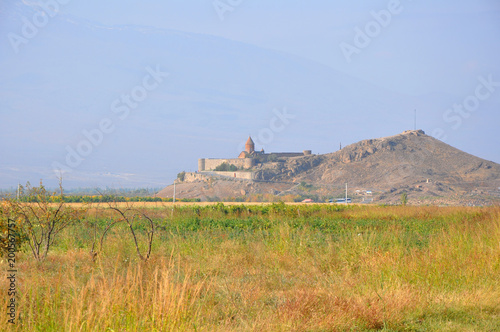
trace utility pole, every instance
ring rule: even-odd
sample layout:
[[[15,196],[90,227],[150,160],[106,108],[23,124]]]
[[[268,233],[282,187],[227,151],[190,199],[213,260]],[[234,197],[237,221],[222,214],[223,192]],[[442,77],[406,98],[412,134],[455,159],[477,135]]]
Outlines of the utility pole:
[[[20,194],[20,185],[18,182],[17,193],[17,199],[19,202]]]
[[[414,130],[416,130],[416,115],[417,111],[415,108],[414,113]]]
[[[173,203],[175,203],[176,195],[176,180],[174,180],[174,188],[173,199]]]
[[[348,186],[348,185],[346,182],[345,200],[345,204],[347,205],[347,192],[348,188],[347,190]]]

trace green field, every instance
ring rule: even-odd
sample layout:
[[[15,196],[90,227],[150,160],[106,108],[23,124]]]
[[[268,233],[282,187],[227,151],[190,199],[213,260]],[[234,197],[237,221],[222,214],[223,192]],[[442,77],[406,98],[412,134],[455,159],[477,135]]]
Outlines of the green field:
[[[45,258],[36,261],[26,241],[16,254],[17,316],[15,325],[9,324],[5,311],[1,319],[0,328],[15,331],[364,331],[500,331],[500,207],[470,208],[444,207],[301,205],[195,205],[177,207],[139,205],[128,211],[123,206],[119,208],[131,222],[131,229],[119,212],[102,206],[98,208],[87,207],[76,220],[59,233]],[[146,260],[150,219],[153,223],[154,231],[150,257]],[[9,287],[7,278],[0,278],[0,288],[4,295]],[[4,206],[2,211],[4,220],[14,212]],[[1,266],[7,275],[7,258],[3,256]],[[140,254],[146,259],[139,257],[131,230],[135,233]]]

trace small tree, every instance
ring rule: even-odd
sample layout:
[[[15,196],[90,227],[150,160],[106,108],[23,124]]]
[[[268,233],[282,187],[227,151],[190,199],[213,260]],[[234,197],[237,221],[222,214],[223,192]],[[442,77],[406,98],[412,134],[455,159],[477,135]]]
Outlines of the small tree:
[[[407,204],[408,200],[408,196],[406,192],[403,192],[401,195],[401,201],[402,205],[406,206],[405,205]]]
[[[60,190],[60,194],[48,192],[41,182],[39,187],[32,187],[28,182],[25,188],[21,188],[25,193],[21,200],[13,199],[7,199],[6,203],[11,212],[12,217],[16,224],[20,226],[23,236],[25,236],[35,259],[39,261],[45,259],[50,248],[54,243],[58,234],[65,228],[80,218],[84,211],[83,209],[77,210],[67,206],[65,203],[61,180],[59,186]]]
[[[185,171],[181,172],[177,174],[177,179],[181,182],[183,182],[185,178]]]

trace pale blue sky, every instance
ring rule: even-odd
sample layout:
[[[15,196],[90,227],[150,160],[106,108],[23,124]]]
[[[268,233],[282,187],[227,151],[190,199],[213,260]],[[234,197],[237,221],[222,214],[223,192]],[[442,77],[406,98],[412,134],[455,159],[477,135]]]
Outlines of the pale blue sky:
[[[353,61],[347,64],[339,47],[340,42],[353,42],[355,27],[364,28],[373,18],[369,12],[387,9],[391,0],[347,1],[316,0],[308,1],[286,0],[241,0],[232,12],[227,11],[222,22],[214,9],[212,0],[193,1],[177,0],[164,1],[96,0],[83,1],[73,0],[64,8],[69,13],[111,25],[124,24],[138,24],[213,35],[253,44],[294,54],[317,61],[357,77],[396,91],[417,95],[439,91],[448,93],[467,92],[477,75],[500,72],[500,0],[440,0],[400,0],[401,13],[393,16],[391,21],[359,56],[354,56]]]
[[[68,149],[75,149],[86,140],[83,131],[95,129],[100,120],[110,118],[117,129],[104,138],[81,163],[65,176],[67,185],[160,186],[170,183],[181,170],[194,171],[199,157],[229,157],[237,155],[249,132],[255,137],[268,127],[276,109],[287,108],[297,116],[283,132],[275,133],[273,140],[262,145],[268,152],[310,149],[315,153],[335,152],[341,142],[345,145],[364,139],[393,135],[413,127],[413,110],[418,109],[417,127],[455,147],[485,159],[500,162],[498,125],[500,121],[500,1],[496,0],[369,0],[362,1],[234,0],[63,0],[5,0],[0,3],[0,113],[0,189],[29,181],[36,184],[40,178],[56,184],[52,164],[64,162]],[[171,74],[137,109],[127,121],[120,121],[110,110],[110,103],[140,83],[148,68],[160,66]],[[31,22],[40,13],[39,2],[61,1],[60,12],[16,50],[8,36],[22,35],[24,18]],[[479,90],[482,99],[471,113],[453,107],[472,100]],[[358,48],[347,59],[340,45]],[[213,5],[217,3],[230,9],[221,16]]]

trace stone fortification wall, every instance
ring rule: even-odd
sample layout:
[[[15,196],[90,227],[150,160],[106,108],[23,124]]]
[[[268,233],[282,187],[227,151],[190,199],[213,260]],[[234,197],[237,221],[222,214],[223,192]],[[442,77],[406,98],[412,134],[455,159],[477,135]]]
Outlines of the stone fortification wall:
[[[293,157],[304,156],[304,153],[300,152],[301,153],[284,152],[277,152],[279,153],[272,152],[274,153],[270,153],[269,156],[273,156],[273,155],[277,157]]]
[[[240,171],[232,172],[224,172],[206,171],[195,173],[190,172],[185,173],[184,182],[188,182],[208,181],[210,177],[217,176],[221,177],[237,179],[252,180],[254,179],[254,174],[256,173],[250,172],[244,172]]]
[[[251,158],[236,158],[232,159],[199,159],[198,164],[198,171],[212,171],[218,166],[224,163],[230,164],[235,166],[239,168],[252,168],[255,164],[255,160]]]
[[[302,152],[283,152],[264,154],[255,154],[254,158],[243,158],[221,159],[203,158],[198,160],[198,172],[208,171],[212,171],[218,166],[224,163],[235,166],[240,169],[247,169],[251,168],[256,165],[256,162],[267,162],[271,157],[280,158],[285,158],[305,156],[311,155],[311,150],[305,150]]]
[[[233,172],[216,172],[212,171],[210,173],[225,177],[240,179],[253,180],[254,176],[254,173],[252,172],[243,172],[239,171]]]

